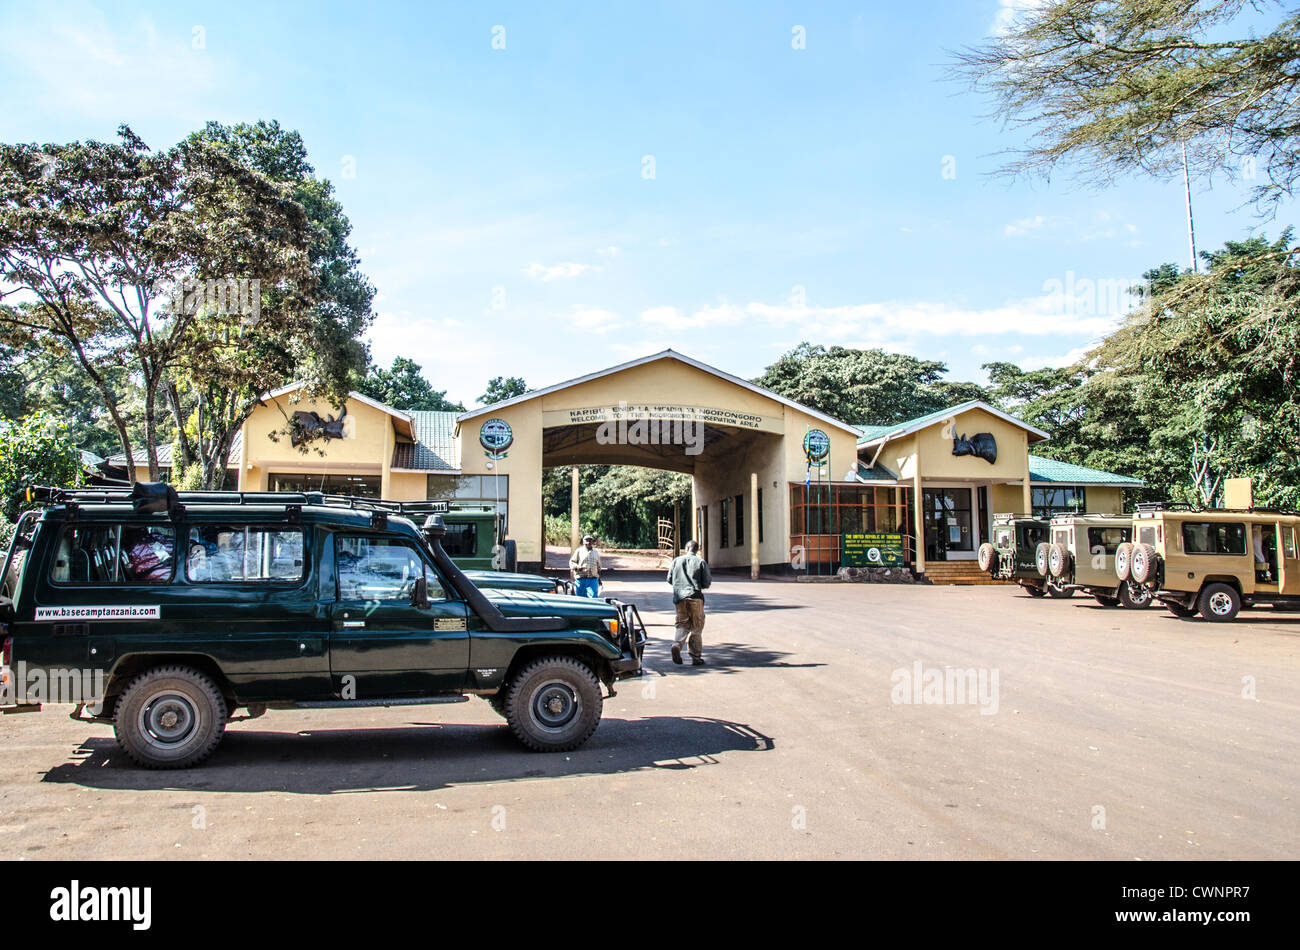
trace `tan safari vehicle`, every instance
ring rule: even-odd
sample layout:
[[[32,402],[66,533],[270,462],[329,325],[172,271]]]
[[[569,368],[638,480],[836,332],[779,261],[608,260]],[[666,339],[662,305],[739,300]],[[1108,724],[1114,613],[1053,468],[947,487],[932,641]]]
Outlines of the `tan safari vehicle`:
[[[1141,584],[1178,617],[1191,617],[1198,613],[1207,621],[1225,622],[1235,619],[1242,607],[1269,604],[1282,608],[1300,609],[1300,514],[1266,509],[1194,509],[1140,504],[1133,518],[1133,543],[1119,547],[1115,556],[1115,576]]]
[[[1055,580],[1067,589],[1082,591],[1094,597],[1101,606],[1112,607],[1146,608],[1154,602],[1153,591],[1128,579],[1117,579],[1113,563],[1117,548],[1131,541],[1132,517],[1127,515],[1068,514],[1052,517],[1049,528],[1049,541],[1036,550],[1036,567],[1043,576]]]

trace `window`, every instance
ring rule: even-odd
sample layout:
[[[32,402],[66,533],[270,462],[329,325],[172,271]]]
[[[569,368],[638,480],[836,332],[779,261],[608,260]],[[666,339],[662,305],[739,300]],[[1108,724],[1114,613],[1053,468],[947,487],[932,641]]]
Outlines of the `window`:
[[[1031,489],[1032,514],[1036,517],[1046,519],[1058,514],[1071,514],[1086,511],[1085,488],[1076,487],[1043,487]]]
[[[459,522],[445,521],[446,533],[442,540],[442,547],[450,557],[478,557],[477,523],[471,522]]]
[[[1297,555],[1296,536],[1294,527],[1282,527],[1281,532],[1285,557],[1288,559],[1295,559]]]
[[[311,491],[360,497],[373,498],[380,498],[381,478],[377,475],[315,474],[307,473],[279,474],[271,473],[267,479],[273,491],[307,492]]]
[[[157,584],[170,582],[173,573],[175,540],[174,528],[167,526],[76,525],[66,527],[51,568],[51,580],[56,583],[76,585],[132,584]]]
[[[720,539],[719,548],[726,548],[729,546],[728,533],[728,517],[729,499],[724,498],[719,502],[720,514]]]
[[[1088,546],[1090,554],[1103,553],[1107,555],[1113,555],[1120,544],[1128,541],[1131,533],[1130,528],[1118,527],[1088,527]]]
[[[340,600],[349,600],[410,602],[418,579],[426,576],[429,600],[443,599],[444,594],[435,576],[426,572],[425,562],[413,546],[394,538],[353,537],[336,537],[336,560]]]
[[[455,504],[493,506],[499,514],[507,514],[509,494],[509,475],[477,475],[453,476],[432,474],[427,477],[427,498],[431,500],[447,500]]]
[[[763,522],[763,491],[760,487],[757,492],[756,501],[757,510],[756,508],[758,531],[758,540],[761,545],[764,539]]]
[[[304,574],[304,532],[299,529],[282,529],[278,527],[218,524],[191,526],[188,537],[186,574],[191,581],[202,583],[253,582],[290,582],[302,580]]]
[[[1185,554],[1242,555],[1247,552],[1246,525],[1239,523],[1222,523],[1184,522],[1182,526],[1183,548]]]
[[[743,545],[744,539],[744,514],[743,495],[736,495],[735,500],[736,531],[735,536],[737,546]]]

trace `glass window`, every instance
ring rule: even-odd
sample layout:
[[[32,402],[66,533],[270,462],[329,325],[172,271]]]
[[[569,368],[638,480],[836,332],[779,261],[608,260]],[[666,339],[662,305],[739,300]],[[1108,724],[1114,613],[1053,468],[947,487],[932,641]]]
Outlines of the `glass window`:
[[[1281,532],[1283,543],[1285,557],[1289,559],[1293,559],[1297,557],[1297,551],[1295,529],[1294,527],[1282,527]]]
[[[1088,527],[1088,547],[1090,553],[1103,553],[1107,555],[1113,555],[1120,544],[1128,541],[1131,533],[1129,528],[1115,526],[1117,527]]]
[[[325,493],[370,498],[380,498],[381,476],[304,473],[278,474],[272,473],[268,478],[272,491],[285,491],[300,492],[317,491]]]
[[[764,539],[763,512],[763,489],[759,488],[757,492],[756,501],[757,508],[756,510],[758,529],[758,540],[761,545]]]
[[[720,502],[720,548],[727,548],[729,545],[728,523],[729,519],[728,516],[729,500],[724,498]]]
[[[413,546],[394,538],[353,536],[336,538],[336,560],[340,599],[349,600],[410,602],[417,579],[426,576],[429,600],[443,599],[444,595],[435,575],[426,573],[425,562]]]
[[[450,557],[476,557],[478,552],[478,524],[474,522],[459,522],[444,520],[446,532],[442,540],[442,547]]]
[[[1034,517],[1048,519],[1058,514],[1072,514],[1086,510],[1085,488],[1075,486],[1073,487],[1040,487],[1031,489],[1031,497],[1032,513]]]
[[[743,544],[744,540],[744,516],[743,495],[735,495],[736,539],[736,545],[739,546]]]
[[[191,527],[188,537],[186,572],[191,582],[210,583],[259,581],[286,582],[301,580],[304,575],[304,534],[302,530],[287,530],[265,526],[210,524]]]
[[[170,582],[173,573],[175,540],[174,529],[170,526],[79,525],[66,527],[51,567],[51,581],[75,585],[130,584],[157,584]]]
[[[1240,523],[1220,523],[1184,522],[1182,526],[1183,548],[1185,554],[1244,555],[1247,549],[1245,525]]]

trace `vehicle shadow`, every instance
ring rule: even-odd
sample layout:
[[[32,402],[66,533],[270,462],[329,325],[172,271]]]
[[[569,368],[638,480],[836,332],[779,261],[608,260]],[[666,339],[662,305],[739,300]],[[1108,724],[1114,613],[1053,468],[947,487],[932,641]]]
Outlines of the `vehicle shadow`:
[[[819,662],[801,663],[790,661],[791,653],[743,644],[729,643],[709,643],[706,626],[704,644],[705,666],[692,666],[687,650],[683,649],[683,665],[679,666],[671,661],[671,637],[660,640],[652,639],[647,644],[643,662],[653,663],[658,674],[677,673],[705,674],[709,672],[732,673],[745,669],[768,668],[796,669],[821,667],[827,665]]]
[[[465,784],[494,783],[655,770],[687,770],[717,763],[726,753],[772,751],[774,740],[747,725],[704,717],[652,717],[638,720],[605,719],[586,745],[566,754],[538,754],[523,748],[506,725],[413,722],[398,728],[346,729],[311,729],[294,732],[277,732],[237,726],[230,729],[209,761],[191,770],[157,771],[136,767],[112,738],[88,738],[75,752],[76,759],[46,771],[42,781],[108,790],[183,790],[197,792],[280,792],[309,795],[436,790]]]

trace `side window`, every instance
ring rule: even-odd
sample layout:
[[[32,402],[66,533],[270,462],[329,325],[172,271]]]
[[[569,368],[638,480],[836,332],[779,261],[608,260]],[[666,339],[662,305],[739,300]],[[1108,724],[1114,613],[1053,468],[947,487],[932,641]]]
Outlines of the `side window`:
[[[206,524],[190,526],[186,562],[186,575],[191,581],[201,583],[258,582],[292,582],[301,580],[304,575],[304,532],[300,529],[283,529],[277,526]]]
[[[477,529],[478,525],[474,522],[445,522],[446,532],[442,540],[442,547],[450,557],[476,557],[478,552]]]
[[[1297,550],[1295,528],[1292,526],[1286,526],[1281,529],[1285,557],[1289,559],[1295,559],[1297,556]]]
[[[336,541],[336,564],[340,599],[347,600],[410,602],[417,579],[425,576],[430,600],[444,599],[444,594],[435,575],[426,571],[424,560],[413,546],[395,538],[354,536],[337,536]]]
[[[1100,551],[1108,555],[1113,555],[1119,544],[1127,540],[1129,533],[1129,529],[1118,527],[1093,527],[1088,529],[1089,550],[1094,553]]]
[[[1154,545],[1156,542],[1155,526],[1140,526],[1138,529],[1138,543]]]
[[[50,569],[50,578],[54,583],[76,585],[137,584],[156,584],[169,582],[173,574],[175,541],[174,529],[170,526],[77,525],[65,528]]]
[[[1244,555],[1247,549],[1245,525],[1233,523],[1207,523],[1185,522],[1182,527],[1184,553],[1195,554]]]

